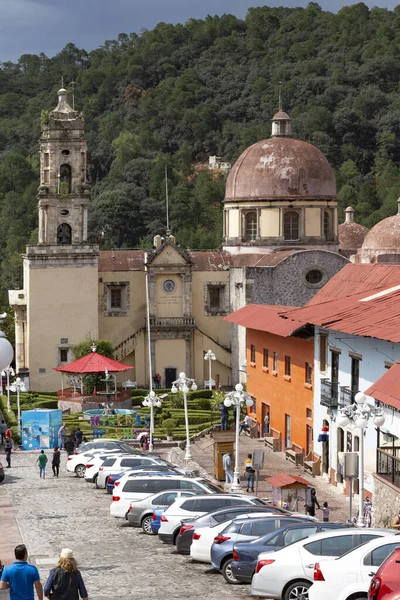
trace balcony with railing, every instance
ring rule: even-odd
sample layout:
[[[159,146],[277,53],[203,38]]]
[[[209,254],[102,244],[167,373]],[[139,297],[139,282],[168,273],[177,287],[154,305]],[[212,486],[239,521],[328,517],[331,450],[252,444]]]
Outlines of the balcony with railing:
[[[338,405],[338,384],[327,379],[321,379],[321,383],[320,404],[329,408],[336,408]]]
[[[350,388],[346,386],[341,386],[340,389],[339,404],[339,408],[344,408],[350,406],[354,403],[354,394]]]
[[[400,488],[400,448],[377,448],[376,461],[376,473],[382,478],[399,488]]]
[[[195,318],[190,316],[182,316],[178,317],[150,317],[150,327],[153,329],[192,329],[196,327]]]

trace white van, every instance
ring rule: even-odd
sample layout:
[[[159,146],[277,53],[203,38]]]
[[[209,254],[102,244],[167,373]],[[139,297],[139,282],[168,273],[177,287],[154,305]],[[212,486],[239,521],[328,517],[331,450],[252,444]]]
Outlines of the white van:
[[[187,490],[194,491],[198,494],[208,494],[223,493],[223,490],[204,478],[196,477],[189,477],[170,475],[157,475],[155,474],[132,477],[124,476],[115,482],[116,486],[114,488],[110,510],[110,514],[115,517],[126,518],[129,511],[130,502],[141,499],[164,490]]]

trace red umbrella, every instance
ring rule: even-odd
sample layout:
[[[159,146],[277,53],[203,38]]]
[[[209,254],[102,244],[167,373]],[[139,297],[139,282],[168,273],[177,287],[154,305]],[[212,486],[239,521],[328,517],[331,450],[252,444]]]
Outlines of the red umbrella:
[[[91,353],[66,365],[55,368],[54,370],[61,372],[79,374],[100,373],[104,373],[106,369],[110,372],[121,372],[134,368],[109,358],[96,352],[91,352]]]

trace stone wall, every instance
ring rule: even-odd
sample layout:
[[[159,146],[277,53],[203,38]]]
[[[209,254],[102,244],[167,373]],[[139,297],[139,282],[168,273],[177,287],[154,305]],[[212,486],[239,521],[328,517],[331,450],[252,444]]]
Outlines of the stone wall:
[[[374,480],[373,506],[372,519],[372,527],[390,527],[395,514],[400,511],[400,489],[385,480],[377,474],[373,474]]]

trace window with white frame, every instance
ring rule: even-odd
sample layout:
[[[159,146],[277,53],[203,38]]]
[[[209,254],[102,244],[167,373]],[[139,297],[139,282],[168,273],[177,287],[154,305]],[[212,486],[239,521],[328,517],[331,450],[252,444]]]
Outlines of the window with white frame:
[[[104,312],[105,316],[125,316],[129,315],[129,282],[108,282],[104,284]]]

